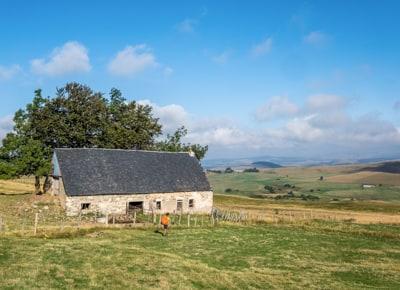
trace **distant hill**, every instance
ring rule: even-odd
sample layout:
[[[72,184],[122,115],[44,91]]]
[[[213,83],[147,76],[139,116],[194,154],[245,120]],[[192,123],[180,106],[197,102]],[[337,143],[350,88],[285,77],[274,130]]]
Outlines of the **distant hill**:
[[[257,162],[253,162],[252,165],[259,168],[278,168],[282,167],[282,166],[276,163],[265,161],[255,161]]]
[[[400,174],[400,161],[392,161],[394,162],[389,162],[381,163],[375,166],[366,167],[361,169],[360,171],[372,171],[377,172],[392,173],[396,173]]]

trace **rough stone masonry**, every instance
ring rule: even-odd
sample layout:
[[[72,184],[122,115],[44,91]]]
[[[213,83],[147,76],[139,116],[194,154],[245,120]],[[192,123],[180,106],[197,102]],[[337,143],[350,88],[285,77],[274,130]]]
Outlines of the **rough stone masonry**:
[[[70,216],[93,212],[97,212],[105,214],[123,214],[138,210],[148,213],[210,213],[213,205],[213,193],[206,176],[199,163],[194,157],[186,153],[174,153],[128,150],[94,149],[56,149],[53,158],[53,168],[52,193],[60,197],[61,202],[66,210],[66,214]]]

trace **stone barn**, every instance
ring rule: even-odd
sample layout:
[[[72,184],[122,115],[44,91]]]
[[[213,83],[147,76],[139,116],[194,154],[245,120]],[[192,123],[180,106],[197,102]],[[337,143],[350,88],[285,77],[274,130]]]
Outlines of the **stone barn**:
[[[81,213],[98,212],[105,214],[123,214],[137,211],[162,213],[167,212],[174,213],[210,213],[213,205],[213,193],[204,171],[198,161],[192,154],[131,150],[97,149],[55,149],[53,157],[52,193],[59,196],[68,216],[77,215]]]

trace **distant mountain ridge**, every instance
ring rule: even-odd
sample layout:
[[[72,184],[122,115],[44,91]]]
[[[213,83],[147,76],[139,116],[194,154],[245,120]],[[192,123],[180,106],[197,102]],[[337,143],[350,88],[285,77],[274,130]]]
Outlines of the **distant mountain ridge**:
[[[278,168],[282,167],[282,166],[276,163],[271,162],[267,161],[255,161],[257,162],[253,162],[252,165],[259,168]]]
[[[247,168],[254,167],[253,163],[260,162],[260,160],[268,160],[267,162],[278,164],[283,167],[290,166],[310,166],[333,165],[360,164],[374,163],[381,162],[394,162],[400,160],[400,156],[395,156],[363,158],[344,158],[340,159],[330,158],[306,158],[298,157],[270,156],[264,155],[266,156],[261,156],[242,158],[229,158],[207,159],[201,161],[202,165],[207,169],[225,169],[226,167],[239,168]]]

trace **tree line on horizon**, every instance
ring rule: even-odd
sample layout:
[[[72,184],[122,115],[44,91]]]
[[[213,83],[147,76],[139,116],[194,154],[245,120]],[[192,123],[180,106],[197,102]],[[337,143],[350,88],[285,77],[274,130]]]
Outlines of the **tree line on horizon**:
[[[164,139],[160,139],[162,135],[162,124],[153,115],[152,106],[139,104],[135,101],[128,101],[117,88],[112,88],[109,94],[109,98],[105,98],[101,93],[93,91],[90,87],[77,83],[68,83],[63,87],[57,89],[54,97],[43,97],[40,89],[35,90],[34,98],[31,103],[27,104],[25,109],[21,109],[16,112],[14,118],[14,130],[6,135],[0,148],[0,178],[12,178],[31,175],[35,176],[35,190],[37,194],[48,191],[52,155],[55,148],[99,148],[167,151],[172,152],[193,151],[197,159],[201,160],[206,154],[208,147],[197,144],[184,143],[182,139],[187,133],[187,129],[183,126],[179,128],[172,134],[168,134]],[[40,177],[46,177],[42,187]]]

